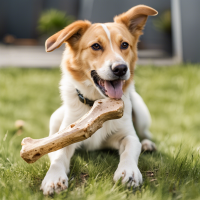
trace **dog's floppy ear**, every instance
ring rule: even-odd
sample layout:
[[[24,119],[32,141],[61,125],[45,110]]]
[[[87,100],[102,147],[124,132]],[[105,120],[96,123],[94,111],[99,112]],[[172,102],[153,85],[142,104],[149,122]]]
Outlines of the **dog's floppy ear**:
[[[81,37],[89,27],[92,24],[88,21],[83,21],[79,20],[71,24],[62,30],[53,35],[47,39],[45,44],[46,52],[50,52],[61,46],[64,42],[68,42],[72,45],[76,43]]]
[[[150,7],[143,5],[139,5],[132,8],[126,12],[120,15],[115,17],[114,20],[117,23],[121,23],[125,24],[131,33],[134,34],[135,31],[139,31],[141,35],[142,33],[142,29],[143,29],[149,15],[150,16],[154,16],[158,14],[158,12],[154,9]]]

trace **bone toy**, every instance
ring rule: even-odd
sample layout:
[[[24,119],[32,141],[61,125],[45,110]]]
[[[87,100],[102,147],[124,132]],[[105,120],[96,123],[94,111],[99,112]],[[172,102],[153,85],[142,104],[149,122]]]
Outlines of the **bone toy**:
[[[22,147],[20,152],[20,156],[28,163],[33,163],[41,157],[46,154],[60,149],[71,144],[82,141],[92,136],[98,129],[102,127],[103,123],[108,120],[121,118],[123,115],[123,111],[124,105],[122,100],[108,99],[102,99],[96,101],[90,111],[77,121],[66,128],[48,137],[40,139],[33,139],[29,137],[23,139],[21,143]]]

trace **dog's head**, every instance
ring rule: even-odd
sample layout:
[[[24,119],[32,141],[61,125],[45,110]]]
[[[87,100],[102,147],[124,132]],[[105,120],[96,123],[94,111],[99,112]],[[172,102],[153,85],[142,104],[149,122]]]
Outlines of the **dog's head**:
[[[115,17],[113,23],[97,24],[92,24],[88,21],[77,21],[47,39],[46,44],[46,51],[50,52],[61,46],[65,41],[66,45],[66,49],[64,57],[65,66],[75,80],[82,82],[89,79],[103,97],[120,98],[127,87],[133,78],[134,66],[137,59],[137,43],[149,15],[156,15],[157,11],[150,7],[141,5],[132,8],[125,13]]]

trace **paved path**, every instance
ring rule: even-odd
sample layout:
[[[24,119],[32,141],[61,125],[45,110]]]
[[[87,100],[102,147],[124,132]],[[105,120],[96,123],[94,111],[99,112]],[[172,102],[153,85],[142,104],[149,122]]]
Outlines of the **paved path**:
[[[12,67],[33,68],[49,68],[58,67],[60,64],[64,47],[64,46],[52,52],[48,53],[46,53],[44,47],[42,46],[18,46],[0,45],[0,67]],[[157,51],[153,50],[149,50],[145,51],[139,51],[139,56],[140,58],[137,63],[139,65],[154,65],[159,66],[172,65],[177,63],[171,58],[157,58],[161,56],[162,56],[162,52]]]
[[[22,67],[27,68],[31,67],[40,68],[59,67],[62,56],[62,50],[58,49],[50,53],[46,53],[44,47],[42,46],[6,46],[0,45],[0,67]]]

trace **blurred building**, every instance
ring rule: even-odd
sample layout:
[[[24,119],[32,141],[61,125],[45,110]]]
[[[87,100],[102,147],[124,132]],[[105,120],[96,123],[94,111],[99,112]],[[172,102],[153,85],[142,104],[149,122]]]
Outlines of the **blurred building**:
[[[0,0],[0,41],[3,42],[6,36],[12,36],[19,39],[35,39],[33,42],[37,40],[39,35],[37,29],[37,23],[42,11],[53,8],[67,12],[68,15],[72,15],[76,19],[87,19],[93,22],[105,22],[112,21],[114,16],[126,11],[132,7],[139,4],[144,4],[152,7],[159,11],[159,15],[155,17],[149,17],[145,28],[144,35],[140,37],[139,49],[144,50],[140,55],[142,57],[160,57],[173,56],[180,62],[184,61],[187,62],[200,62],[200,35],[199,37],[200,26],[198,25],[200,2],[199,0],[166,0],[162,1],[158,0],[85,0],[19,0]],[[167,31],[162,31],[157,28],[155,24],[157,19],[166,11],[170,11],[172,14],[172,35],[169,30]],[[160,24],[164,26],[166,20]],[[148,50],[148,54],[145,54],[145,50]],[[12,38],[7,37],[8,40],[12,40]]]

